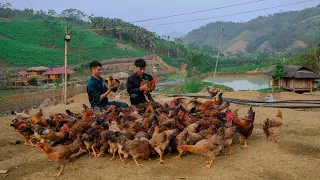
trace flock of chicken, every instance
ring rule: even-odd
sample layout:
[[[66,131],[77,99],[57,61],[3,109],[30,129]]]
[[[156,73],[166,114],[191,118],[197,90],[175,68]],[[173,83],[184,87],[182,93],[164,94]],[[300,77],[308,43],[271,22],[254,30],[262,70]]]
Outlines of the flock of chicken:
[[[27,113],[17,113],[13,112],[14,118],[11,125],[17,131],[22,134],[25,140],[25,145],[29,145],[39,147],[52,162],[62,165],[62,167],[57,175],[59,177],[67,163],[72,163],[75,170],[77,167],[74,161],[77,157],[85,152],[89,154],[89,156],[98,158],[108,153],[112,156],[111,160],[115,158],[117,154],[122,162],[131,156],[135,162],[137,166],[142,165],[136,160],[140,159],[149,159],[153,155],[159,154],[159,163],[163,163],[163,154],[177,151],[180,154],[175,158],[179,158],[187,152],[203,155],[208,157],[205,167],[210,168],[213,161],[216,156],[223,152],[224,147],[228,147],[227,154],[231,155],[232,153],[230,146],[236,131],[244,137],[244,148],[248,148],[246,139],[251,135],[253,129],[255,116],[254,110],[250,107],[246,115],[240,119],[236,110],[232,111],[229,108],[229,102],[223,100],[221,92],[216,99],[209,100],[202,102],[196,99],[176,98],[170,102],[162,104],[153,101],[137,106],[132,106],[128,108],[118,108],[115,106],[107,106],[105,112],[98,109],[91,109],[84,105],[82,113],[76,113],[66,110],[66,113],[58,113],[45,118],[41,108],[36,114],[29,118]],[[277,136],[280,130],[282,123],[282,117],[281,112],[279,109],[277,116],[272,118],[267,118],[264,122],[263,127],[268,139],[273,136]],[[218,90],[211,91],[208,89],[209,93],[213,96],[218,93]]]

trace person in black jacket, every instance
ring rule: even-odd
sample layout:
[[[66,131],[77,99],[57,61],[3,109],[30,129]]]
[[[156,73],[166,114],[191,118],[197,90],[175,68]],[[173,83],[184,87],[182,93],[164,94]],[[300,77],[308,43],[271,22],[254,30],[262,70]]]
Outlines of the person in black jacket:
[[[153,79],[153,77],[151,75],[144,72],[145,71],[146,63],[143,59],[139,59],[135,61],[135,69],[136,73],[128,77],[127,86],[127,92],[129,92],[131,105],[137,105],[141,103],[146,103],[146,101],[145,97],[143,93],[145,90],[149,90],[149,88],[145,85],[144,85],[140,87],[140,84],[143,79],[150,81],[154,80]],[[152,98],[150,94],[150,92],[147,96],[147,97],[151,102]]]

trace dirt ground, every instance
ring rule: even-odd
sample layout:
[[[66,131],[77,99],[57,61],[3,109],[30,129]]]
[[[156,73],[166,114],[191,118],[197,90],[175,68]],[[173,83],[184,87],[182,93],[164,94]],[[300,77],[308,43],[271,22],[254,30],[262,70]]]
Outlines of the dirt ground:
[[[248,141],[249,149],[242,149],[237,141],[238,135],[235,136],[234,144],[232,145],[233,155],[231,156],[226,155],[217,157],[211,169],[204,168],[203,165],[206,159],[201,156],[188,154],[182,157],[182,160],[172,159],[176,154],[165,157],[165,164],[160,165],[154,156],[151,162],[139,160],[144,165],[140,168],[135,165],[132,159],[126,160],[125,164],[117,159],[110,162],[110,156],[105,156],[99,159],[89,158],[86,154],[75,161],[79,168],[74,172],[69,164],[59,179],[170,179],[282,179],[319,179],[320,175],[319,167],[320,163],[320,110],[303,110],[282,109],[284,118],[284,124],[279,143],[266,141],[262,128],[262,122],[265,118],[276,114],[276,109],[272,108],[262,108],[258,107],[253,109],[256,111],[255,126],[253,132]],[[22,144],[14,145],[10,143],[18,139],[22,141],[21,136],[10,127],[11,117],[0,117],[0,170],[6,169],[10,171],[5,175],[0,173],[0,179],[57,179],[53,176],[58,172],[57,166],[52,164],[38,148],[26,147]],[[71,98],[75,102],[66,106],[61,104],[44,109],[45,115],[52,113],[63,112],[67,109],[74,111],[80,111],[82,102],[89,105],[86,94],[81,94]],[[267,94],[256,92],[225,92],[224,97],[254,100],[263,100]],[[298,99],[320,99],[320,92],[312,94],[306,94],[300,95],[292,93],[282,93],[274,94],[275,98],[279,100]],[[239,113],[243,117],[249,108],[246,106],[231,104],[231,109],[240,108]],[[172,98],[167,98],[163,96],[157,96],[155,99],[160,102],[168,101]],[[128,103],[128,98],[120,100]]]

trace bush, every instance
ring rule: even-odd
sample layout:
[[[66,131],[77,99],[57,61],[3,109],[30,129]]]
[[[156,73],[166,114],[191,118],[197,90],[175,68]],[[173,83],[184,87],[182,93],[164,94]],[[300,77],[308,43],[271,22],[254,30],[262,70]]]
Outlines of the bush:
[[[261,89],[257,90],[258,92],[267,93],[272,93],[272,88],[263,88],[265,89]],[[274,92],[281,92],[281,89],[278,87],[274,87]]]
[[[29,79],[28,83],[33,86],[37,86],[38,84],[38,79],[33,77],[34,78]]]
[[[56,86],[57,88],[61,82],[62,84],[62,79],[60,78],[56,78],[55,80],[54,78],[54,82]]]

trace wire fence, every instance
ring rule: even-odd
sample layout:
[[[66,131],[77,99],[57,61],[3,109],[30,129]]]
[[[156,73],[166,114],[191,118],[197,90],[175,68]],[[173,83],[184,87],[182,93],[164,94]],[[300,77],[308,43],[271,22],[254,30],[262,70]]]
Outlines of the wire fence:
[[[0,99],[0,113],[4,113],[8,111],[26,108],[41,104],[46,98],[56,98],[54,99],[58,102],[62,101],[63,95],[62,89],[58,89],[56,90],[48,90],[39,92],[29,93],[25,93],[12,96],[6,97]],[[73,87],[68,87],[68,95],[66,96],[70,97],[74,96],[78,94],[86,92],[86,86],[75,86]]]

